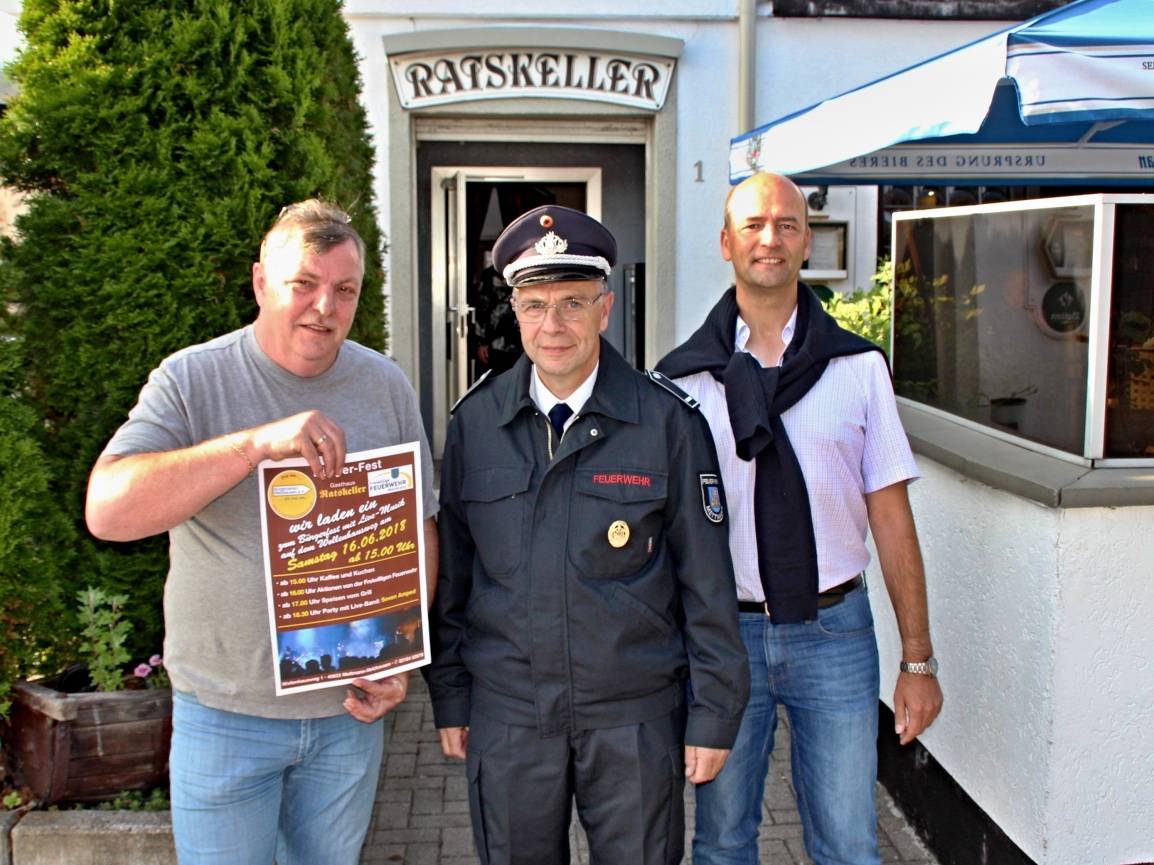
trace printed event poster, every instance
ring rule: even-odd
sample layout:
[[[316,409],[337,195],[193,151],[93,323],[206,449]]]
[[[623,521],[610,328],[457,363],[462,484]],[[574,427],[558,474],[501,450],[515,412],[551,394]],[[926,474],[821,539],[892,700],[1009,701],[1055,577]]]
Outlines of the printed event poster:
[[[374,679],[427,664],[430,656],[425,597],[423,505],[418,442],[349,454],[338,478],[327,480],[315,479],[304,459],[265,460],[258,465],[265,564],[277,695],[281,695],[344,684],[358,677]]]

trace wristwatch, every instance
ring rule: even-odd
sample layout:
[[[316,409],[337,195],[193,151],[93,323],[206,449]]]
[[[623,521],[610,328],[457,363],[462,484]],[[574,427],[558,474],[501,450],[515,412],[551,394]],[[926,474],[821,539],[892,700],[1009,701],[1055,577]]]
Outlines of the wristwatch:
[[[939,667],[937,660],[932,656],[925,661],[921,662],[912,662],[902,661],[900,664],[900,671],[917,675],[936,677]]]

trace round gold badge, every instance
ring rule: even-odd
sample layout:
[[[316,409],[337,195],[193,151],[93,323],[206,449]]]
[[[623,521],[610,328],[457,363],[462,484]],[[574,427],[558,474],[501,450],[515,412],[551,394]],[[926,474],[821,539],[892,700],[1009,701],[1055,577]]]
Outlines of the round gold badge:
[[[617,520],[612,523],[608,530],[608,540],[611,546],[615,548],[621,548],[627,544],[630,536],[630,529],[627,523],[621,520]]]

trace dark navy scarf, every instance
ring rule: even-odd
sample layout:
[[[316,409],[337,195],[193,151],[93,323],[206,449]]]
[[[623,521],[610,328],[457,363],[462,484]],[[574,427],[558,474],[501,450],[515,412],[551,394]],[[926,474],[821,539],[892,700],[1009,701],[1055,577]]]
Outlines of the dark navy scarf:
[[[806,482],[780,415],[799,401],[822,376],[831,358],[881,349],[874,344],[841,328],[826,311],[809,286],[799,284],[795,333],[784,354],[781,366],[765,368],[748,352],[733,350],[737,315],[736,289],[731,287],[709,313],[704,323],[688,340],[661,360],[656,369],[671,378],[706,371],[723,384],[738,456],[745,461],[756,460],[754,500],[759,569],[767,603],[777,624],[816,618],[818,587],[817,553]]]

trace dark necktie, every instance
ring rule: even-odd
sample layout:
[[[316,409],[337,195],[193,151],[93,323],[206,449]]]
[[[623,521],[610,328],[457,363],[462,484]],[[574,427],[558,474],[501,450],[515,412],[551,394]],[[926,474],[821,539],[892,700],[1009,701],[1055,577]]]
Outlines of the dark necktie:
[[[572,409],[564,402],[558,402],[548,413],[549,419],[560,440],[564,431],[565,423],[573,413]]]

